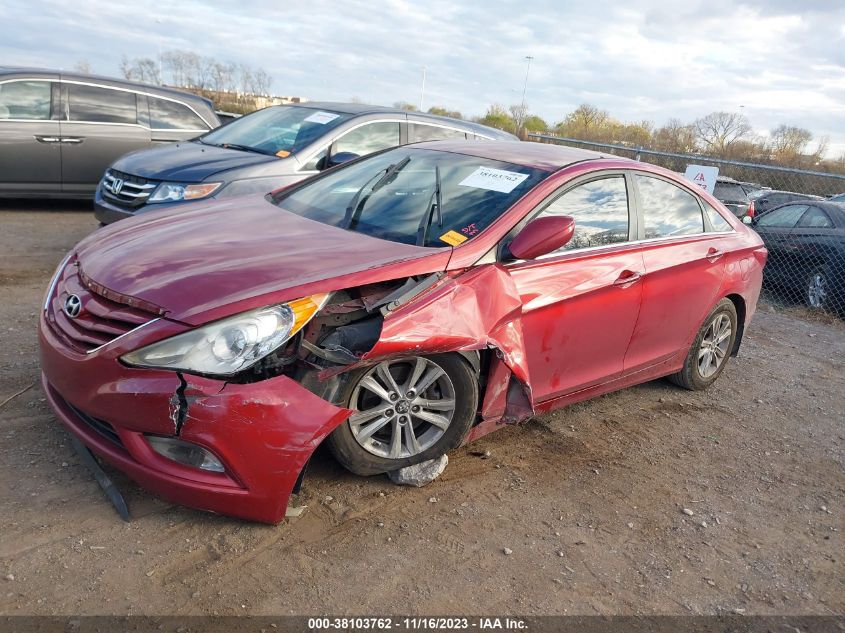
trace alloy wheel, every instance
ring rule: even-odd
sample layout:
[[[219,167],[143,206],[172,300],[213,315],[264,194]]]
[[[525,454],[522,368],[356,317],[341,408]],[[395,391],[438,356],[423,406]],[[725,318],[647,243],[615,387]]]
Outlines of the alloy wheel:
[[[423,452],[440,440],[452,422],[456,404],[455,388],[448,374],[434,361],[420,357],[408,359],[384,361],[369,370],[359,381],[352,393],[350,406],[358,410],[348,419],[353,438],[369,453],[388,459],[407,458]]]
[[[824,276],[821,272],[815,272],[809,279],[807,291],[807,299],[810,307],[821,309],[825,307],[827,293],[826,288],[826,280]]]
[[[700,344],[698,359],[699,374],[704,378],[708,378],[718,371],[728,354],[732,331],[731,320],[727,314],[721,313],[715,316],[707,328]]]

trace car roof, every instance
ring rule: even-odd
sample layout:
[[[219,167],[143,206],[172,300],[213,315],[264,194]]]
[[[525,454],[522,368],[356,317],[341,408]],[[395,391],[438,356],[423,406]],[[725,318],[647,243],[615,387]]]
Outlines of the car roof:
[[[410,122],[421,121],[419,122],[430,121],[434,123],[441,123],[498,139],[517,140],[516,136],[507,132],[469,121],[414,111],[409,111],[398,108],[359,103],[330,102],[318,101],[307,101],[307,102],[288,104],[274,107],[288,107],[292,106],[324,110],[356,116],[373,114],[398,115],[407,116]]]
[[[72,81],[93,81],[101,84],[132,89],[163,96],[175,97],[183,101],[199,102],[211,108],[213,103],[204,97],[188,92],[173,88],[98,75],[38,68],[0,66],[0,81],[7,76],[18,76],[51,79],[64,79]]]
[[[630,162],[633,166],[643,164],[630,159],[602,153],[568,146],[518,141],[499,141],[493,142],[458,140],[444,140],[418,143],[410,146],[415,148],[436,150],[467,155],[490,160],[496,160],[547,171],[555,171],[574,163],[605,158],[611,158]]]

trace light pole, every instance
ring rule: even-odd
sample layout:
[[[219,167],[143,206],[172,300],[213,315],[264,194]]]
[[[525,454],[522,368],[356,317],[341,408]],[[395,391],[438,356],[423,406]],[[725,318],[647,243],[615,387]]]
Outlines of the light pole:
[[[159,81],[159,85],[163,85],[162,66],[161,33],[159,28],[158,39],[158,69],[159,75],[158,77]],[[157,25],[161,25],[162,23],[160,19],[156,19],[155,21]]]
[[[420,100],[419,111],[423,111],[424,98],[425,94],[425,86],[426,80],[427,66],[422,66],[422,83]]]
[[[523,89],[521,105],[520,114],[520,120],[518,123],[518,128],[522,128],[522,123],[526,114],[525,109],[525,99],[527,86],[527,82],[529,74],[531,62],[533,60],[533,56],[524,56],[527,61],[527,66]]]

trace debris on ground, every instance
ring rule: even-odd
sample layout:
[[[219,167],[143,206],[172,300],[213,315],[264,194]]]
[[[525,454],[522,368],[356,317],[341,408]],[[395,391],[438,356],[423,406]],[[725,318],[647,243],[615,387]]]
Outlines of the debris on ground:
[[[444,454],[438,458],[430,460],[387,473],[389,478],[394,484],[418,487],[422,487],[430,483],[439,477],[445,469],[448,463],[448,456]]]

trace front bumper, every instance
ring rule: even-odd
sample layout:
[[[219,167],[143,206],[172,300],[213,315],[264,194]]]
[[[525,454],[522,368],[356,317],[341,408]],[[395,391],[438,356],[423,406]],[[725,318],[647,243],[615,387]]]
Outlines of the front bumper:
[[[123,351],[105,348],[86,355],[67,349],[41,317],[39,328],[43,389],[59,420],[94,453],[128,475],[144,488],[164,498],[186,506],[262,522],[279,523],[284,517],[289,497],[309,457],[324,438],[352,412],[327,403],[285,375],[252,384],[238,384],[184,375],[185,385],[175,372],[128,368],[117,360]],[[214,453],[226,467],[226,473],[209,472],[177,463],[153,451],[144,434],[176,436],[180,439],[200,445]]]

